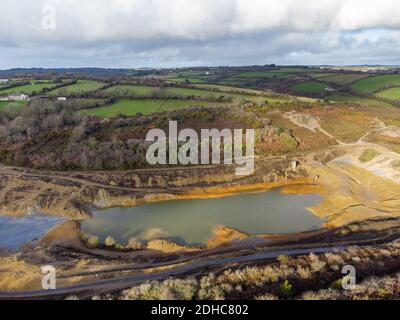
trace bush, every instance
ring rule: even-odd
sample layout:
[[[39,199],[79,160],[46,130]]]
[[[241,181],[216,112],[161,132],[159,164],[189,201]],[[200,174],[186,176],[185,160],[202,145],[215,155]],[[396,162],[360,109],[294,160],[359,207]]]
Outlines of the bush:
[[[126,248],[132,250],[141,250],[145,249],[146,246],[145,245],[143,242],[136,238],[131,238],[133,239],[130,239]]]
[[[279,287],[279,292],[280,296],[284,298],[288,298],[292,296],[294,292],[293,285],[288,282],[290,281],[286,280],[284,282],[283,281]]]
[[[190,278],[188,279],[168,279],[162,282],[157,282],[155,281],[142,284],[123,291],[122,299],[127,300],[192,300],[197,290],[197,280]]]
[[[331,284],[331,288],[337,290],[343,289],[342,288],[343,278],[339,278],[341,279],[338,279]]]
[[[108,247],[113,247],[117,244],[115,240],[112,236],[108,236],[105,241],[105,246]]]
[[[91,236],[87,239],[86,243],[87,247],[91,248],[94,249],[92,248],[97,248],[99,245],[99,238],[96,236]]]
[[[359,158],[360,161],[362,162],[366,162],[370,161],[376,157],[376,156],[380,155],[380,153],[373,149],[366,149]]]
[[[256,300],[276,300],[280,299],[276,296],[272,294],[268,293],[260,296],[256,296],[255,299]]]
[[[290,258],[290,257],[285,255],[281,255],[277,257],[277,261],[281,263],[285,263],[289,262]]]
[[[400,169],[400,160],[396,160],[392,162],[391,165],[392,167],[396,169]]]

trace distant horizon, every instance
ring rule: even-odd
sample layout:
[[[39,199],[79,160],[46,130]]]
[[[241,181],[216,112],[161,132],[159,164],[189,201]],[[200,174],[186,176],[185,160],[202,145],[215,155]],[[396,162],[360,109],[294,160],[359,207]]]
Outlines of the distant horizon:
[[[300,64],[291,64],[283,65],[270,63],[272,64],[254,64],[232,65],[195,65],[164,67],[112,67],[90,66],[81,66],[59,67],[45,67],[41,66],[21,67],[12,67],[8,68],[0,69],[0,71],[23,70],[33,70],[37,69],[44,70],[51,70],[74,69],[93,69],[116,70],[161,70],[176,69],[199,68],[209,68],[230,67],[234,68],[247,67],[267,67],[273,65],[277,67],[308,67],[312,68],[325,67],[388,67],[400,68],[400,64],[349,64],[345,65],[325,64],[318,65]]]

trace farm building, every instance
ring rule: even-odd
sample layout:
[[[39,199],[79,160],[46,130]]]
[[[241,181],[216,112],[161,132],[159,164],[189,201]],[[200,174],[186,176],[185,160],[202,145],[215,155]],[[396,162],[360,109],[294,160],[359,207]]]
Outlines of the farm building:
[[[15,101],[25,101],[29,99],[29,96],[26,94],[9,94],[8,96],[8,100]]]

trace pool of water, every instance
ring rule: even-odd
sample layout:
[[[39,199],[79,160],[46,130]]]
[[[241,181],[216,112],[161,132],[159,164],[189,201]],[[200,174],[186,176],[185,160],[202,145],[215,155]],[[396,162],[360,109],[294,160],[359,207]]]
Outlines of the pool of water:
[[[134,237],[143,240],[148,240],[160,238],[168,238],[186,244],[194,244],[203,243],[213,235],[213,231],[218,225],[228,226],[250,234],[271,233],[289,233],[319,229],[324,222],[305,208],[318,204],[323,199],[318,195],[283,195],[278,188],[269,191],[246,193],[216,199],[182,200],[167,201],[126,208],[115,208],[96,211],[92,219],[82,223],[82,231],[97,236],[103,241],[109,234],[122,244]]]
[[[26,217],[18,218],[0,216],[0,248],[15,250],[19,249],[22,245],[43,237],[51,228],[65,220],[66,219],[55,217],[51,217],[43,215],[34,215]]]

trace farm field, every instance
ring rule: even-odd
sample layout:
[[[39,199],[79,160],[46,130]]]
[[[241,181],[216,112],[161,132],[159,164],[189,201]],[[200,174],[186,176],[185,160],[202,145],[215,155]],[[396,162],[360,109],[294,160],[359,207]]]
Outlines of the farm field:
[[[400,75],[384,75],[380,76],[376,76],[361,80],[352,85],[352,88],[357,92],[363,94],[373,93],[378,91],[386,86],[400,86]]]
[[[95,91],[101,88],[104,84],[100,82],[89,80],[77,80],[79,81],[75,84],[71,85],[48,92],[50,93],[48,94],[53,96],[60,95],[65,95],[77,93],[83,93],[88,92]]]
[[[215,84],[217,85],[209,84],[196,84],[192,86],[200,89],[217,90],[221,92],[228,92],[226,93],[233,92],[238,92],[246,94],[264,94],[266,93],[260,90],[248,89],[221,85]]]
[[[370,76],[366,74],[337,74],[339,75],[328,76],[323,78],[323,81],[333,83],[341,86],[350,84],[362,79],[368,78]]]
[[[168,80],[176,82],[180,82],[199,83],[205,83],[212,79],[213,75],[204,71],[185,71],[183,72],[175,73],[170,73],[168,76]]]
[[[192,71],[172,72],[167,75],[168,80],[176,82],[187,82],[195,84],[206,84],[212,82],[220,84],[237,84],[242,86],[246,86],[246,82],[259,79],[272,79],[277,78],[282,79],[294,77],[298,74],[304,74],[313,70],[309,68],[291,67],[282,67],[278,69],[279,68],[262,71],[253,71],[233,72],[231,71],[222,75],[214,70],[209,72],[203,71]],[[314,69],[317,74],[318,70]]]
[[[292,90],[299,93],[319,93],[324,92],[327,87],[328,89],[328,85],[320,82],[314,81],[308,81],[303,83],[297,84],[291,87]]]
[[[392,100],[400,100],[400,87],[395,87],[376,93],[376,96]]]
[[[231,93],[225,93],[198,89],[182,88],[166,88],[165,91],[168,96],[175,96],[184,98],[191,97],[191,96],[206,99],[218,99],[221,97],[230,98],[235,101],[242,101],[247,100],[255,102],[275,101],[279,101],[281,99],[259,96],[247,95]]]
[[[243,87],[247,87],[247,82],[255,79],[251,78],[224,78],[224,79],[218,82],[218,84],[226,86],[232,86],[236,87],[238,86]],[[271,78],[270,78],[268,79],[273,79]],[[266,79],[265,77],[264,79]]]
[[[205,83],[208,81],[203,79],[198,78],[184,77],[179,77],[177,78],[171,78],[168,80],[175,82],[186,82],[195,84],[196,83]]]
[[[256,71],[254,72],[244,72],[233,76],[232,78],[269,78],[286,76],[290,73],[289,72],[283,71],[262,71],[258,72]]]
[[[33,82],[33,84],[29,85],[24,85],[7,89],[1,90],[0,88],[0,94],[24,93],[28,94],[37,93],[41,92],[44,89],[50,89],[55,87],[59,84],[48,82],[50,83],[37,83]]]
[[[128,94],[146,96],[150,95],[155,92],[160,90],[160,88],[156,87],[143,86],[125,85],[118,85],[106,89],[101,91],[102,94],[113,94],[118,96],[121,95],[126,95]]]
[[[11,85],[17,84],[18,81],[13,79],[9,80],[8,82],[4,83],[0,83],[0,91],[3,88],[5,88]]]
[[[353,103],[362,105],[367,106],[374,106],[388,107],[392,106],[388,103],[381,101],[368,98],[358,97],[359,96],[354,96],[347,94],[336,93],[325,97],[324,99],[328,101],[340,102],[347,103]]]
[[[122,100],[115,103],[111,105],[102,107],[85,110],[84,113],[94,115],[105,118],[111,118],[121,114],[128,116],[133,116],[139,113],[146,115],[156,112],[160,112],[168,110],[178,109],[204,105],[204,102],[199,101],[187,100]]]
[[[331,76],[335,76],[338,74],[332,73],[312,73],[307,75],[315,79],[318,79],[323,78]]]
[[[201,79],[195,78],[175,78],[171,79],[168,79],[175,82],[180,82],[197,83],[204,83],[208,81],[206,81]]]
[[[193,97],[200,98],[205,100],[210,99],[215,100],[222,97],[226,98],[230,98],[235,101],[240,101],[247,100],[257,102],[274,101],[278,101],[282,99],[266,97],[262,95],[262,91],[247,89],[243,89],[218,85],[205,85],[193,85],[193,88],[175,87],[164,87],[166,88],[144,86],[126,85],[121,85],[108,88],[101,92],[103,95],[112,94],[123,97],[134,95],[146,97],[150,97],[154,94],[163,92],[166,98],[171,97],[185,98],[185,99]],[[231,93],[232,91],[242,92],[244,93]]]
[[[280,67],[279,72],[297,73],[303,73],[310,72],[312,70],[316,70],[311,68],[305,67]]]

